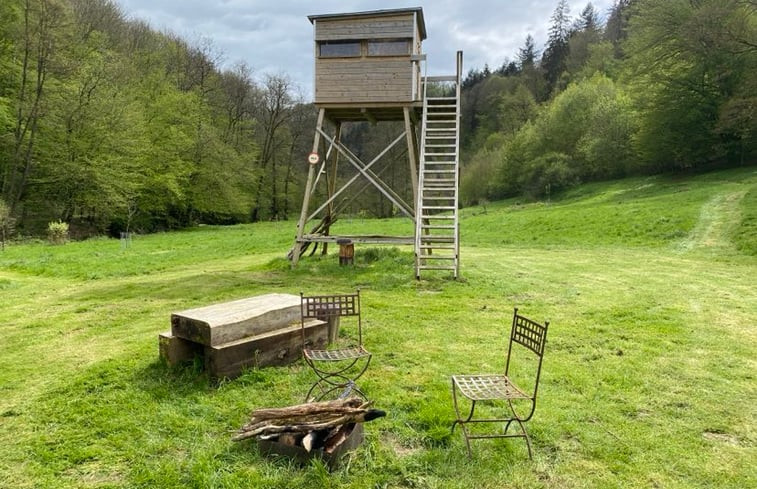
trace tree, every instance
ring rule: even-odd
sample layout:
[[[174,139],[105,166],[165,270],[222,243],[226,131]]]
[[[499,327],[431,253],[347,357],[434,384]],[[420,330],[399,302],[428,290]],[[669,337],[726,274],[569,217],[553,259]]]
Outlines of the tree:
[[[594,52],[591,48],[601,41],[601,27],[598,16],[592,4],[588,3],[574,24],[574,28],[569,37],[568,42],[568,53],[565,60],[565,69],[570,74],[570,78],[573,80],[588,62]],[[593,74],[589,72],[589,76]]]
[[[531,34],[528,34],[526,38],[525,43],[523,47],[519,49],[518,58],[520,65],[521,70],[534,66],[538,54],[535,47],[535,43],[533,38]]]
[[[0,195],[5,199],[13,215],[23,198],[33,172],[34,158],[40,122],[44,114],[44,105],[50,68],[65,21],[65,8],[55,0],[25,0],[21,7],[22,26],[18,54],[20,64],[18,85],[14,94],[15,116],[13,131],[13,140],[3,174]]]
[[[632,10],[631,7],[635,0],[616,0],[610,10],[605,27],[604,34],[604,39],[612,43],[615,49],[614,53],[617,58],[623,57],[622,44],[627,37],[627,33],[628,25]]]
[[[518,84],[514,90],[501,96],[499,107],[500,128],[502,132],[511,136],[515,134],[526,122],[532,118],[536,111],[537,106],[534,98],[530,91],[522,84]]]
[[[14,220],[10,213],[10,208],[0,199],[0,249],[4,249],[6,240],[12,232],[13,228]]]
[[[549,35],[547,45],[544,52],[541,65],[545,72],[546,79],[550,87],[554,87],[558,79],[565,69],[565,62],[568,52],[568,40],[570,32],[571,21],[569,15],[569,7],[566,0],[559,0],[557,5],[550,19],[551,23],[549,30]]]
[[[695,2],[684,0],[672,0],[663,4],[647,0],[639,2],[635,16],[631,18],[627,49],[636,103],[640,106],[642,124],[638,138],[639,150],[653,170],[679,169],[715,163],[733,164],[753,159],[755,154],[754,84],[757,47],[752,41],[757,35],[753,5],[737,0],[702,0]]]
[[[12,27],[18,23],[19,14],[14,2],[3,2],[0,6],[0,138],[14,126],[13,104],[12,100],[13,94],[11,87],[15,84],[15,76],[16,66],[13,61],[14,57],[13,53],[15,48]],[[0,176],[4,174],[4,163],[0,163]]]
[[[258,100],[257,115],[261,130],[258,135],[259,140],[260,152],[257,162],[259,171],[254,191],[255,196],[253,206],[250,213],[250,217],[253,222],[260,220],[266,213],[270,219],[278,219],[280,210],[279,189],[281,151],[287,147],[286,126],[292,114],[292,110],[295,104],[291,94],[291,82],[285,75],[267,75]],[[264,209],[264,199],[268,200],[268,208]]]
[[[599,32],[601,28],[599,17],[592,3],[590,1],[584,8],[576,21],[574,30],[588,32]]]

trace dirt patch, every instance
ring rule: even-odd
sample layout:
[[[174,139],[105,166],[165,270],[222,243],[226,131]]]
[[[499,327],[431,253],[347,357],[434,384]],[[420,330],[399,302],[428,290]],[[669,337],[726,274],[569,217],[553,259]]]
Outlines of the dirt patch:
[[[414,455],[421,451],[421,447],[417,446],[409,446],[405,443],[398,439],[394,436],[387,434],[382,438],[382,442],[387,446],[391,447],[394,452],[398,458],[402,458]]]
[[[738,439],[736,436],[726,433],[715,431],[705,431],[702,436],[707,440],[712,441],[729,444],[729,445],[736,446],[740,444]]]

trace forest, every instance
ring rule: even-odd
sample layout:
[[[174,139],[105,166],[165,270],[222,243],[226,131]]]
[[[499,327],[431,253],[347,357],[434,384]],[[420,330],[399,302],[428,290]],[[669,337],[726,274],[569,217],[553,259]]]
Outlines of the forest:
[[[152,29],[146,22],[129,16],[114,0],[8,0],[0,3],[0,227],[3,237],[40,235],[52,221],[68,222],[73,237],[177,229],[202,223],[219,224],[287,219],[298,213],[316,113],[287,76],[256,76],[245,62],[222,68],[221,55],[209,40],[193,41]],[[757,2],[750,0],[617,0],[608,12],[598,12],[590,3],[573,17],[565,0],[558,0],[549,22],[549,38],[541,50],[530,35],[517,53],[502,53],[502,66],[470,69],[463,83],[461,199],[464,206],[515,196],[538,199],[582,183],[644,174],[701,171],[756,164],[757,148]],[[381,217],[393,214],[392,206],[377,193],[366,192],[357,211]],[[370,142],[360,139],[366,128],[357,123],[346,135],[361,151],[371,152]]]

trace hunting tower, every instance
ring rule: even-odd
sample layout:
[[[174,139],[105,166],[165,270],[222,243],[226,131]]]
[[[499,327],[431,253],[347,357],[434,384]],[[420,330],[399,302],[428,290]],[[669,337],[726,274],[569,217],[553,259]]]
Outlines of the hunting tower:
[[[309,169],[296,238],[290,256],[293,267],[311,244],[341,242],[414,245],[415,251],[415,274],[418,279],[423,270],[451,270],[456,279],[459,271],[459,238],[458,211],[460,88],[462,68],[462,52],[458,52],[456,74],[449,76],[426,76],[426,56],[422,52],[422,41],[427,37],[422,8],[409,8],[308,16],[314,31],[315,81],[315,106],[319,109],[312,151],[308,157]],[[342,195],[359,180],[375,187],[401,212],[415,223],[414,236],[381,236],[331,235],[330,228],[351,200]],[[404,130],[371,161],[361,161],[341,140],[342,124],[356,121],[394,121],[404,123]],[[409,180],[413,190],[413,201],[408,203],[389,185],[380,178],[379,161],[395,146],[403,142],[407,145]],[[325,187],[324,202],[316,202],[316,188],[320,182]],[[349,173],[339,172],[340,157],[348,162]],[[362,188],[355,186],[352,192],[359,194]]]

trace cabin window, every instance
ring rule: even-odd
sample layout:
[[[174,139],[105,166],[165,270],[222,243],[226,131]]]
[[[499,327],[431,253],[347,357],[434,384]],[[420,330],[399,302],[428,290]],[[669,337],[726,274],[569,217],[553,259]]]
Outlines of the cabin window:
[[[410,51],[410,40],[372,40],[368,42],[368,56],[403,56],[411,54]]]
[[[357,57],[361,56],[361,43],[358,41],[349,41],[345,42],[323,42],[319,43],[319,56],[324,58],[339,57]]]

